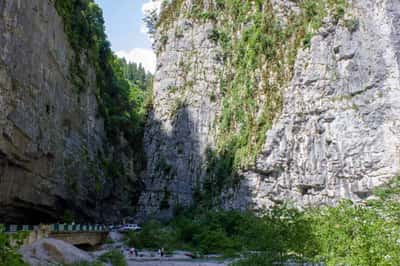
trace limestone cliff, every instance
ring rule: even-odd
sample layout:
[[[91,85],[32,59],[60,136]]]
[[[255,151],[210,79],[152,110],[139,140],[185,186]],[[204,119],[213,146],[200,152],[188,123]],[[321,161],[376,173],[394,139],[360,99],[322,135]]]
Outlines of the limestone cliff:
[[[132,207],[132,198],[135,192],[134,187],[136,177],[133,172],[133,164],[127,145],[111,146],[107,140],[102,117],[99,113],[99,106],[96,96],[97,87],[95,69],[84,51],[78,55],[80,64],[86,83],[84,88],[78,88],[71,77],[75,53],[71,46],[65,31],[64,22],[56,10],[54,1],[42,0],[29,1],[21,0],[2,0],[0,4],[0,197],[0,222],[16,222],[33,223],[53,221],[62,221],[63,215],[72,216],[80,220],[97,220],[118,219],[121,215],[121,209]],[[119,177],[106,175],[105,167],[117,153],[126,173]]]
[[[266,142],[257,160],[255,168],[245,173],[246,179],[242,182],[248,193],[246,198],[260,207],[284,201],[291,201],[300,206],[328,203],[333,204],[342,198],[348,198],[354,201],[361,201],[372,195],[372,189],[398,175],[400,168],[400,126],[399,122],[400,80],[399,69],[400,34],[400,2],[391,0],[365,0],[351,2],[348,11],[351,20],[336,24],[327,19],[313,39],[310,48],[302,50],[298,53],[293,78],[284,92],[284,102],[282,114],[267,135]]]
[[[219,104],[216,100],[218,94],[219,80],[218,73],[223,63],[218,56],[219,47],[208,37],[212,33],[213,23],[198,23],[192,19],[185,17],[186,12],[192,7],[188,6],[182,7],[180,18],[171,22],[171,25],[160,25],[156,36],[155,49],[158,58],[157,67],[154,83],[154,101],[153,110],[150,114],[146,128],[144,141],[147,159],[147,172],[144,181],[146,189],[141,196],[139,204],[140,216],[145,216],[161,212],[161,216],[170,216],[172,209],[179,205],[187,206],[193,202],[194,189],[201,181],[206,172],[202,164],[205,159],[206,149],[215,142],[212,132],[215,118],[219,108]]]
[[[226,208],[262,208],[286,201],[292,201],[299,206],[326,203],[333,204],[343,197],[358,201],[369,197],[373,188],[397,175],[400,167],[399,154],[399,88],[400,3],[394,0],[314,1],[205,1],[177,0],[164,7],[158,22],[155,45],[158,59],[154,90],[154,111],[149,119],[146,134],[147,173],[145,193],[141,197],[141,215],[170,215],[176,205],[190,205],[198,196],[202,199],[219,198],[214,202]]]

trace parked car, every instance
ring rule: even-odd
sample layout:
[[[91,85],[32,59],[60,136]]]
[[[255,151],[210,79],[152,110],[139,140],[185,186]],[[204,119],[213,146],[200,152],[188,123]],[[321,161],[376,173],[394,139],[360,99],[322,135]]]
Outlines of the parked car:
[[[118,224],[120,225],[116,224],[113,224],[108,226],[109,231],[120,231],[118,230],[124,226],[120,224]]]
[[[139,225],[135,224],[127,224],[123,225],[120,229],[119,227],[118,231],[123,232],[134,231],[138,231],[142,229]]]

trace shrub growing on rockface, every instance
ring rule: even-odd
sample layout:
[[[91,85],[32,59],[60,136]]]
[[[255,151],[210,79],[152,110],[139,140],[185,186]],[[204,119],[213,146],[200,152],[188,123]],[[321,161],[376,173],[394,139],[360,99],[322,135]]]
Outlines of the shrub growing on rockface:
[[[104,21],[101,8],[92,0],[72,0],[68,1],[60,0],[56,0],[55,5],[59,15],[63,18],[64,28],[70,43],[75,53],[70,64],[70,77],[79,92],[84,91],[88,85],[86,80],[86,65],[93,66],[96,70],[97,90],[97,97],[100,107],[100,113],[105,119],[105,129],[110,140],[114,143],[118,143],[121,133],[137,149],[141,144],[142,140],[145,115],[144,107],[145,99],[145,88],[151,86],[151,75],[145,72],[141,67],[134,64],[130,64],[123,60],[119,60],[112,52],[105,32]],[[88,60],[84,66],[81,61],[83,56]],[[141,90],[137,90],[138,86]]]

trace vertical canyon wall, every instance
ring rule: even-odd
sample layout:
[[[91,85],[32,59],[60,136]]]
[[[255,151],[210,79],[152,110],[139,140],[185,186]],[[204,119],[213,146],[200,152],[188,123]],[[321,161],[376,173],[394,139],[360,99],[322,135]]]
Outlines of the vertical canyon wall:
[[[304,33],[298,47],[289,51],[292,42],[296,42],[296,33],[278,49],[283,55],[280,60],[262,62],[251,77],[254,90],[254,105],[258,110],[280,101],[269,97],[268,90],[263,90],[263,83],[278,84],[283,105],[268,128],[265,140],[255,156],[255,161],[237,169],[241,181],[223,187],[219,199],[219,204],[225,208],[265,208],[275,204],[289,201],[300,207],[309,205],[334,204],[344,197],[357,201],[368,198],[374,188],[396,176],[399,170],[399,117],[400,86],[399,67],[400,35],[400,3],[393,0],[355,0],[351,1],[339,1],[325,11],[317,24],[315,19],[305,20],[308,24],[297,29],[306,31],[313,26],[317,25],[311,34]],[[197,190],[208,177],[209,162],[207,156],[207,149],[218,149],[223,129],[221,125],[227,92],[222,89],[221,81],[234,80],[241,70],[235,68],[233,57],[225,56],[226,50],[220,42],[215,42],[216,34],[226,28],[227,17],[234,16],[227,9],[218,12],[219,1],[174,1],[162,11],[156,36],[156,49],[158,60],[154,91],[154,110],[149,119],[146,134],[147,173],[145,190],[141,198],[141,214],[166,216],[178,205],[188,206],[193,203]],[[251,10],[271,8],[274,12],[272,18],[280,21],[279,25],[283,30],[292,27],[293,16],[302,16],[309,8],[292,1],[267,1]],[[255,16],[254,20],[234,21],[242,26],[226,37],[233,40],[244,38],[247,29],[258,23]],[[287,65],[280,71],[264,76],[259,74],[274,65]],[[275,35],[266,30],[260,34],[262,38]],[[287,58],[294,53],[293,63]],[[259,52],[258,57],[262,58],[267,55]],[[276,83],[282,77],[285,82]]]
[[[17,0],[5,0],[0,2],[0,222],[16,222],[33,223],[55,221],[62,221],[63,217],[72,215],[82,220],[101,220],[121,217],[121,205],[131,206],[129,195],[136,178],[132,170],[129,154],[108,145],[103,120],[98,111],[99,107],[96,97],[97,88],[95,71],[84,51],[78,55],[81,67],[87,72],[82,74],[87,82],[85,88],[78,88],[73,81],[71,72],[74,53],[64,29],[64,22],[56,10],[54,1],[40,0],[31,1]],[[103,169],[112,152],[118,152],[125,164],[126,174],[123,178],[115,178],[107,175]]]

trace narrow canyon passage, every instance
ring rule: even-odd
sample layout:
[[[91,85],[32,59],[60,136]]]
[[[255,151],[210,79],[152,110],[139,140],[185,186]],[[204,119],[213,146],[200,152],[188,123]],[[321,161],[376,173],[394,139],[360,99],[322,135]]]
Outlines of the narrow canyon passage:
[[[108,0],[1,0],[0,5],[0,266],[37,265],[44,261],[61,264],[78,263],[80,257],[96,266],[106,263],[116,266],[149,265],[163,259],[165,265],[262,265],[293,263],[321,263],[325,265],[400,265],[398,222],[399,213],[400,129],[400,3],[396,0],[195,0],[122,0],[117,2]],[[146,256],[131,257],[136,251]]]

